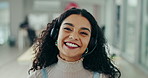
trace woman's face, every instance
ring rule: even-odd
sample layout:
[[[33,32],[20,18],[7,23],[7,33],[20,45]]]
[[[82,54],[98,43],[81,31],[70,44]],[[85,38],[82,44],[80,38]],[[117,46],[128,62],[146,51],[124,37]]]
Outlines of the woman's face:
[[[80,59],[81,59],[82,54],[84,53],[87,47],[90,40],[91,34],[91,25],[89,21],[84,17],[80,15],[75,14],[71,14],[73,15],[68,16],[62,23],[60,28],[57,42],[58,48],[60,52],[59,51],[59,56],[63,59],[67,61],[76,61]]]

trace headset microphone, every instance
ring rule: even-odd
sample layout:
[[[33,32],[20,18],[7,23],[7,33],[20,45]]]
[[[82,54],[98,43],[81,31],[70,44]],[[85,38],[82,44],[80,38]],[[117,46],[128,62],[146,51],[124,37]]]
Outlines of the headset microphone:
[[[81,56],[84,57],[90,54],[96,49],[97,45],[96,43],[94,47],[90,52],[86,53],[85,53]]]

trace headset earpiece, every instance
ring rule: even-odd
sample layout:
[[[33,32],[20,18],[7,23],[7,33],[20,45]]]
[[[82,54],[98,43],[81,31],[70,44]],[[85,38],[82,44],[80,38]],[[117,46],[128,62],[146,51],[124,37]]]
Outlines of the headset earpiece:
[[[50,37],[52,37],[55,41],[57,39],[58,33],[58,25],[57,27],[58,23],[58,20],[56,18],[54,25],[52,29],[51,28]]]

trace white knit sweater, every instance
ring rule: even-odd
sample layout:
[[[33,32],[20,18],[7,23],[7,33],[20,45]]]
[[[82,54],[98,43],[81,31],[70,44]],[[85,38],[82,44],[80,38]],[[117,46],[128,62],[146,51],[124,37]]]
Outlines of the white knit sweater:
[[[46,68],[48,74],[48,78],[93,78],[93,72],[87,70],[83,68],[82,59],[78,61],[73,62],[69,62],[62,60],[59,56],[58,58],[58,62],[55,64]],[[34,72],[27,78],[42,78],[42,75],[41,70],[38,70]],[[101,74],[99,78],[106,78],[108,77],[104,77],[106,76]]]

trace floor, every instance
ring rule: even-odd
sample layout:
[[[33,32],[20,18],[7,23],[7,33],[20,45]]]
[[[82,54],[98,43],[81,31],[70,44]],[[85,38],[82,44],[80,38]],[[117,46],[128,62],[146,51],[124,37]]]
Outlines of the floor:
[[[31,58],[32,56],[31,49],[29,49],[27,48],[22,50],[18,50],[17,47],[15,47],[11,48],[6,45],[2,45],[4,46],[0,46],[0,78],[27,78],[28,74],[28,71],[31,65]],[[126,61],[120,57],[116,57],[114,58],[115,62],[121,71],[122,75],[121,78],[148,78],[148,74],[147,74],[139,68],[138,68],[134,65]]]
[[[30,66],[30,64],[28,63],[24,63],[17,60],[19,56],[20,57],[23,53],[24,52],[26,51],[24,50],[19,50],[15,47],[11,48],[7,46],[3,45],[5,46],[0,46],[0,78],[27,78],[28,72],[27,72]]]

